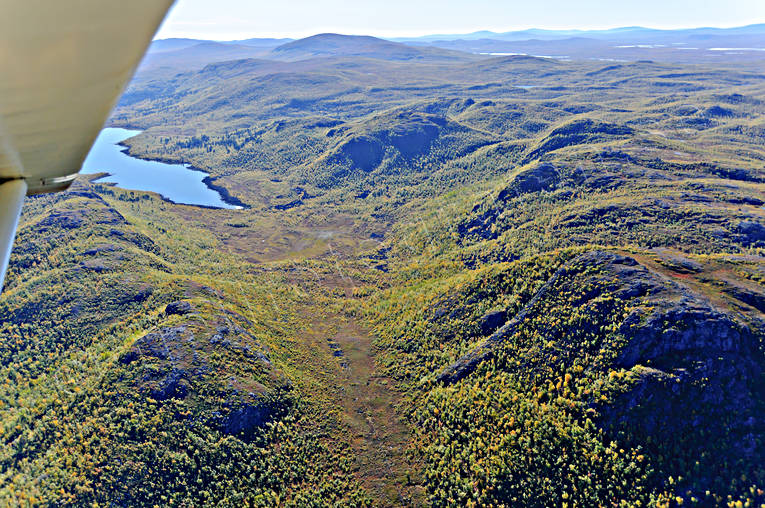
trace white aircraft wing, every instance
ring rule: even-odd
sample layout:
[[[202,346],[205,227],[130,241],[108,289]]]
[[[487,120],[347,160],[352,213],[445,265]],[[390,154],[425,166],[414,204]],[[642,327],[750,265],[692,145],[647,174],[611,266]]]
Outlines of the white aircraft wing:
[[[65,190],[76,177],[91,146],[158,28],[173,0],[0,0],[0,291],[24,195]]]

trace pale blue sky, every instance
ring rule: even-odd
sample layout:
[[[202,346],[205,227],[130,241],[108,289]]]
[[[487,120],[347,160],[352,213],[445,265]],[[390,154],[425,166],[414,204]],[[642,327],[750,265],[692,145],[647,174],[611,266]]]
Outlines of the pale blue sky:
[[[726,27],[765,22],[765,0],[354,0],[178,0],[157,37],[186,37],[227,40],[255,37],[302,37],[323,32],[376,35],[385,37],[410,36],[438,33],[465,33],[481,30],[505,31],[528,28],[569,29],[608,28],[637,25],[660,28],[711,26]]]

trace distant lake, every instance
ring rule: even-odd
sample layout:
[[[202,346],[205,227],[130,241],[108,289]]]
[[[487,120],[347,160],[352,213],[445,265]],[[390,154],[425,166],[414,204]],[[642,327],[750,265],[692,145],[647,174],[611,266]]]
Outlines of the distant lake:
[[[131,157],[124,152],[128,149],[118,144],[123,141],[140,133],[140,131],[117,128],[104,128],[99,135],[84,163],[81,172],[86,174],[109,173],[109,176],[97,179],[97,183],[112,183],[125,190],[148,191],[158,193],[164,198],[174,203],[229,209],[241,209],[241,207],[226,203],[218,192],[205,184],[203,180],[209,175],[204,172],[191,169],[188,164],[170,164]]]

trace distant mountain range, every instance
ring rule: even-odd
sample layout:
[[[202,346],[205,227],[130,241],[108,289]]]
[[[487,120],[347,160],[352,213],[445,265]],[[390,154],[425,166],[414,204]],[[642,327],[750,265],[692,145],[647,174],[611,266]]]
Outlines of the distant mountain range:
[[[533,29],[501,33],[482,31],[466,34],[444,34],[410,38],[384,39],[367,36],[321,34],[298,40],[289,39],[257,38],[234,41],[210,41],[195,39],[167,39],[154,41],[141,66],[141,70],[165,69],[170,72],[200,69],[211,63],[252,58],[286,62],[332,57],[369,58],[391,61],[454,60],[471,60],[482,56],[528,55],[548,58],[626,61],[651,60],[685,63],[695,63],[748,60],[765,56],[765,23],[735,28],[703,28],[663,30],[640,27],[626,27],[607,30],[553,30]]]
[[[243,46],[265,49],[273,48],[286,43],[292,42],[295,39],[283,38],[285,39],[262,38],[255,38],[242,40],[226,41],[212,41],[200,39],[178,38],[172,38],[168,39],[162,39],[153,41],[149,49],[149,53],[154,53],[184,49],[190,47],[203,43],[214,42],[224,45]]]
[[[490,39],[508,41],[520,41],[536,39],[541,40],[557,40],[578,37],[613,40],[611,39],[640,38],[647,37],[651,38],[662,37],[678,38],[691,37],[745,35],[765,35],[765,24],[754,24],[749,26],[730,28],[718,28],[708,27],[685,29],[655,29],[636,26],[601,30],[561,30],[531,29],[505,32],[479,31],[467,34],[440,34],[417,37],[391,39],[400,42],[424,42],[462,40]]]
[[[157,41],[152,44],[152,48],[143,60],[140,70],[148,70],[162,68],[167,68],[179,70],[191,70],[200,69],[213,62],[254,58],[264,52],[263,48],[230,43],[222,43],[210,41],[199,41],[187,39],[171,39],[173,40]],[[157,43],[165,43],[156,46]]]
[[[432,60],[436,61],[447,60],[474,59],[475,55],[459,50],[428,45],[411,45],[368,36],[357,36],[333,34],[321,34],[299,40],[281,39],[251,39],[240,41],[221,42],[190,39],[169,39],[154,41],[141,65],[142,70],[164,68],[195,70],[215,62],[253,58],[264,59],[285,62],[291,62],[316,58],[341,57],[371,58],[391,61]]]

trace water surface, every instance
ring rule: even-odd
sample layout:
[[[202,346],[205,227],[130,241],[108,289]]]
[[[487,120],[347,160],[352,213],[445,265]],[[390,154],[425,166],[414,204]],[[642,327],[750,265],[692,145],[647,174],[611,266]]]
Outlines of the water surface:
[[[126,190],[147,191],[158,193],[164,198],[175,203],[227,209],[241,209],[241,207],[226,203],[221,195],[215,190],[209,187],[204,181],[208,174],[191,168],[188,164],[169,164],[161,162],[144,160],[131,157],[125,153],[127,148],[118,144],[122,141],[138,134],[142,131],[117,128],[104,128],[99,135],[84,163],[81,173],[90,174],[105,172],[110,175],[95,180],[100,183],[113,183]]]

